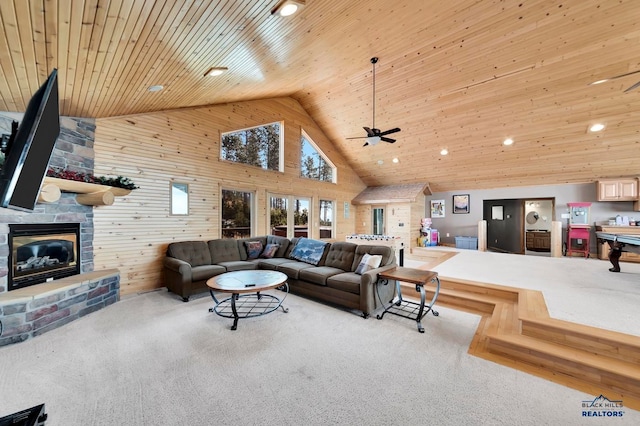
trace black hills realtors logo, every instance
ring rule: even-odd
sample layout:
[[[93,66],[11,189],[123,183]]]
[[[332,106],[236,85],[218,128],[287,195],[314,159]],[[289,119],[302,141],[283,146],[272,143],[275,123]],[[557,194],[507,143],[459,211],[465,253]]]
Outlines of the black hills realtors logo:
[[[606,397],[601,395],[590,401],[582,401],[582,417],[623,417],[624,413],[623,409],[623,402],[620,400],[610,400]]]

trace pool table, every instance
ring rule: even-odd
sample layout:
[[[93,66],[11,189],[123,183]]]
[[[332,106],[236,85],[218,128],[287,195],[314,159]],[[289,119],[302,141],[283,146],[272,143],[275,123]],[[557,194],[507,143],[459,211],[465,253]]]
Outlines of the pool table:
[[[605,232],[596,232],[597,241],[607,242],[610,248],[609,259],[613,266],[613,267],[609,269],[612,272],[620,272],[619,259],[623,251],[627,252],[640,253],[640,235],[632,235],[616,234]]]

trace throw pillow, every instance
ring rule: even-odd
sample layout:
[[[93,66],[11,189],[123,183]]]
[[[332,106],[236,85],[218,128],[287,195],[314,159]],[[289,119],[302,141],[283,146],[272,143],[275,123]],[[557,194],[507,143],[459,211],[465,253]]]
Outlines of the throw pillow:
[[[267,244],[264,249],[261,255],[259,256],[262,258],[273,258],[279,247],[279,245],[277,244]]]
[[[257,259],[262,251],[263,247],[261,242],[259,241],[245,241],[245,243],[247,254],[248,259]]]
[[[301,237],[296,244],[289,257],[297,260],[317,266],[322,258],[327,243],[325,242],[315,240]]]
[[[381,263],[382,259],[382,255],[370,255],[365,253],[362,258],[354,273],[362,275],[368,271],[379,267]]]

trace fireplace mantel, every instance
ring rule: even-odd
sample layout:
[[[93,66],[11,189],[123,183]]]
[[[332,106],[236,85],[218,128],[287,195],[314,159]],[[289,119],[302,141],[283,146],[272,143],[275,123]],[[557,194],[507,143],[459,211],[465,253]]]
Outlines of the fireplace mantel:
[[[105,206],[112,205],[116,196],[127,196],[131,191],[126,189],[97,184],[82,182],[50,177],[45,177],[41,192],[40,200],[44,202],[54,202],[58,200],[60,196],[60,191],[70,192],[78,194],[76,197],[76,201],[81,204],[89,206]]]

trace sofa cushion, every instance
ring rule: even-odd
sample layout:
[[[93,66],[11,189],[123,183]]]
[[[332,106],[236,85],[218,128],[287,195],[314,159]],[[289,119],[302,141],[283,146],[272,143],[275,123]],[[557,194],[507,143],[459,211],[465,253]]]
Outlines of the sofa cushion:
[[[315,266],[319,265],[329,246],[327,242],[310,239],[303,237],[301,237],[292,251],[290,255],[290,258],[304,262]]]
[[[238,261],[235,261],[220,262],[219,265],[225,267],[227,272],[243,270],[253,270],[258,268],[258,262],[236,260]]]
[[[346,273],[337,274],[327,278],[326,285],[331,288],[355,294],[360,294],[361,276],[353,272],[344,272]]]
[[[328,278],[334,275],[344,273],[344,270],[337,268],[326,266],[318,266],[320,267],[315,267],[303,269],[299,271],[299,279],[311,283],[319,285],[325,285]]]
[[[298,279],[300,270],[313,267],[314,266],[304,262],[298,262],[289,260],[287,263],[282,263],[277,267],[277,271],[284,273],[290,278],[294,279]]]
[[[279,265],[286,263],[290,263],[292,259],[275,257],[274,258],[268,259],[258,259],[258,261],[259,269],[276,270],[277,270]]]
[[[385,266],[391,264],[395,262],[395,254],[394,250],[390,247],[386,246],[364,245],[358,245],[355,252],[354,261],[350,270],[350,271],[355,272],[361,261],[363,256],[367,253],[371,255],[382,255],[382,260],[379,266]]]
[[[357,245],[349,242],[334,242],[329,249],[323,266],[328,266],[346,271],[351,271]]]
[[[358,266],[355,271],[355,273],[361,275],[368,271],[379,267],[382,260],[382,255],[372,255],[365,253],[362,258]]]
[[[203,266],[192,267],[192,282],[198,281],[207,280],[212,277],[220,274],[226,272],[226,268],[222,266],[218,265],[201,265]]]
[[[209,250],[206,243],[203,241],[185,241],[183,242],[176,242],[168,244],[167,255],[168,256],[187,262],[192,266],[211,265],[212,261]]]
[[[219,239],[208,241],[208,245],[211,256],[211,264],[220,264],[223,262],[238,261],[242,260],[241,257],[238,242],[232,239]]]
[[[244,241],[244,244],[247,255],[247,259],[257,259],[261,254],[263,250],[263,245],[261,241]]]

